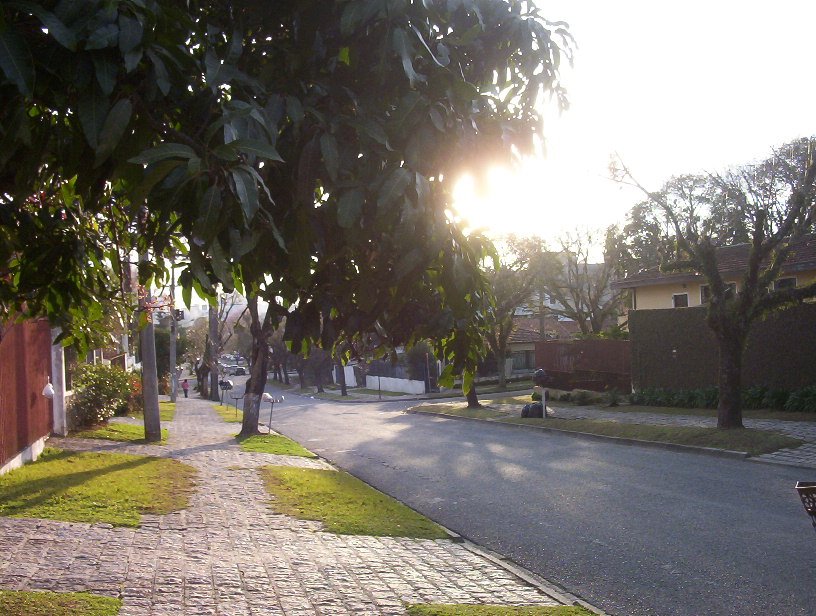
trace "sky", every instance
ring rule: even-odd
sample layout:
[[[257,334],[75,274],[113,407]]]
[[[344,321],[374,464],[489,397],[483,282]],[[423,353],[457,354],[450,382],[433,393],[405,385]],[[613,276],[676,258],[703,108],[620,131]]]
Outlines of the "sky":
[[[561,115],[548,111],[545,119],[546,159],[527,159],[518,174],[496,169],[490,176],[488,194],[476,195],[466,178],[460,181],[456,195],[458,212],[469,224],[495,236],[508,233],[540,235],[549,239],[579,228],[598,228],[624,221],[626,211],[638,200],[638,193],[608,180],[609,157],[617,152],[643,185],[656,189],[671,176],[689,172],[714,172],[770,156],[771,148],[798,137],[816,135],[816,85],[809,61],[813,54],[812,27],[816,20],[815,0],[720,0],[669,2],[638,0],[537,0],[545,19],[567,21],[577,44],[574,66],[563,68],[562,81],[569,90],[570,109]]]

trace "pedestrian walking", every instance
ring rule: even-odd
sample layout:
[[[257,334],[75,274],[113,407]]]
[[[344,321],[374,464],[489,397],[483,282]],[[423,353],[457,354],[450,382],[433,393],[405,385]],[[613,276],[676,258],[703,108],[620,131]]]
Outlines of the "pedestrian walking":
[[[184,395],[185,399],[186,398],[188,397],[188,393],[189,387],[188,379],[184,379],[182,383],[182,388]]]

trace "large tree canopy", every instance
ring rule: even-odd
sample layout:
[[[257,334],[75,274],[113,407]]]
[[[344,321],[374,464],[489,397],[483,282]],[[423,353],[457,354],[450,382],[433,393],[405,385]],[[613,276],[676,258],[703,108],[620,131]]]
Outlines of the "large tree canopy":
[[[0,159],[0,195],[5,205],[0,299],[6,312],[45,314],[76,330],[64,308],[80,306],[109,289],[94,263],[112,260],[132,248],[160,256],[177,236],[188,249],[188,268],[180,280],[188,289],[241,288],[269,300],[286,319],[286,338],[296,343],[313,339],[329,345],[342,331],[350,336],[372,330],[395,345],[425,336],[440,340],[440,351],[462,367],[474,362],[480,323],[476,316],[488,290],[477,265],[491,247],[480,237],[466,236],[448,218],[451,179],[463,170],[507,160],[531,150],[541,129],[540,106],[544,94],[566,103],[557,75],[562,54],[571,50],[565,24],[547,22],[530,3],[511,0],[350,0],[201,2],[122,0],[116,2],[55,0],[43,2],[9,1],[0,8],[0,128],[4,145]],[[76,247],[49,281],[20,275],[53,251],[54,238],[67,236]],[[32,206],[31,198],[40,192],[48,207]],[[143,266],[143,283],[154,272]]]

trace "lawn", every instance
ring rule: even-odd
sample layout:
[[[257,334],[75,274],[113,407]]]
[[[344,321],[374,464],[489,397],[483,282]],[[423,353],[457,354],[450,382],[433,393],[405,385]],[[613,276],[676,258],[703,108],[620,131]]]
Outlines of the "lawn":
[[[243,419],[243,413],[242,408],[231,405],[218,404],[213,406],[215,410],[224,421],[230,423],[241,423]]]
[[[42,518],[74,522],[102,522],[114,525],[135,527],[139,525],[141,513],[164,514],[186,508],[196,472],[194,468],[171,459],[108,453],[83,453],[46,449],[38,460],[0,477],[0,515],[11,517]]]
[[[0,614],[4,616],[114,616],[118,614],[123,601],[118,599],[83,593],[63,593],[36,591],[18,591],[0,590]]]
[[[802,445],[804,441],[773,432],[753,429],[721,430],[714,428],[675,426],[663,426],[640,424],[628,424],[611,421],[591,420],[578,420],[549,418],[545,419],[513,417],[499,420],[508,423],[542,426],[562,430],[633,439],[745,452],[753,456]]]
[[[159,401],[160,417],[160,421],[165,422],[173,422],[176,409],[176,403],[168,401]],[[139,419],[143,419],[143,413],[139,412],[129,414],[129,416]]]
[[[516,424],[540,426],[561,430],[648,441],[652,441],[745,452],[753,456],[802,445],[804,441],[773,432],[753,429],[731,430],[718,430],[714,428],[648,425],[596,420],[579,420],[552,418],[540,419],[519,417],[521,404],[513,397],[483,401],[495,406],[478,409],[466,409],[466,402],[432,403],[416,406],[413,410],[441,413],[450,415],[493,420]],[[513,404],[512,412],[501,408],[500,404]]]
[[[593,613],[582,607],[574,606],[509,606],[487,605],[468,605],[464,604],[452,605],[430,604],[407,605],[407,616],[414,616],[592,616]]]
[[[102,439],[107,440],[138,443],[145,443],[145,433],[143,425],[119,423],[107,423],[109,424],[72,433],[69,436],[76,438]],[[161,444],[166,444],[168,433],[167,429],[161,429]]]
[[[273,497],[271,504],[275,511],[301,519],[321,521],[329,532],[354,535],[389,536],[437,539],[449,537],[444,530],[430,520],[390,497],[376,490],[353,476],[340,471],[273,466],[262,468],[262,475],[268,491]]]
[[[296,442],[284,436],[277,434],[261,434],[237,439],[243,451],[305,457],[312,458],[317,458],[317,455],[309,451]]]

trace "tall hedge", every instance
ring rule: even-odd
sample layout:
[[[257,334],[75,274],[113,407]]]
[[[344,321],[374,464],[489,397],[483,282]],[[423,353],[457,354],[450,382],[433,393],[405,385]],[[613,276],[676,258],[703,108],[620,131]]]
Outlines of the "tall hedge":
[[[718,351],[715,337],[705,322],[705,307],[696,308],[630,311],[629,316],[630,337],[632,344],[632,377],[634,389],[660,388],[665,389],[696,389],[717,386]],[[816,384],[816,364],[812,355],[816,342],[816,304],[805,304],[788,309],[778,311],[754,323],[748,339],[743,362],[743,387],[765,387],[771,389],[794,390]]]

